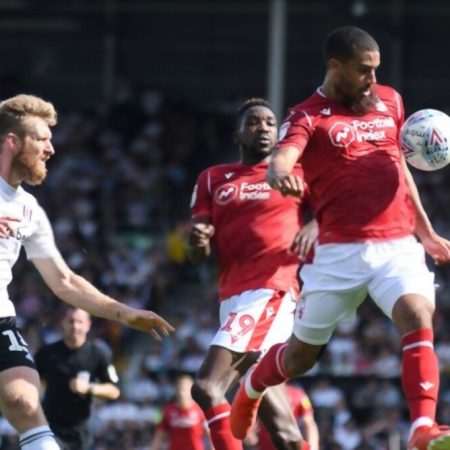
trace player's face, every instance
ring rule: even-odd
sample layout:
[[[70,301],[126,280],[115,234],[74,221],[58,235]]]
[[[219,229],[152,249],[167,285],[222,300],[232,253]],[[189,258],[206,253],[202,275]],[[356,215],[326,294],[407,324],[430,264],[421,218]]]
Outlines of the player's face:
[[[89,314],[83,310],[79,309],[69,310],[66,314],[64,318],[62,323],[64,336],[65,339],[71,342],[81,344],[85,341],[91,326],[91,320]]]
[[[343,102],[359,113],[367,112],[378,100],[372,89],[372,85],[376,82],[376,71],[380,64],[380,53],[377,51],[368,51],[359,53],[351,60],[344,62],[335,62],[335,69],[334,73],[335,87],[337,93]]]
[[[245,153],[252,156],[264,158],[270,154],[277,141],[277,122],[273,113],[269,108],[262,106],[255,106],[248,109],[242,118],[240,128],[237,133],[237,138],[238,142],[242,147]]]
[[[44,120],[38,117],[27,117],[24,121],[24,125],[27,133],[22,141],[22,147],[19,152],[15,157],[13,161],[13,168],[21,179],[31,185],[41,184],[45,179],[47,174],[46,161],[55,153],[51,141],[52,134],[48,125]]]

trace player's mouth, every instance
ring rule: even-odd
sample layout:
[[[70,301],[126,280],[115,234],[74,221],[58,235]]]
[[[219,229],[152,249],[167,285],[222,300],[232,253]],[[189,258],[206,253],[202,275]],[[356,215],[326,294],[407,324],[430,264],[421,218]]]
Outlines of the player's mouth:
[[[257,139],[257,141],[259,144],[266,145],[271,145],[272,142],[269,136],[259,136]]]
[[[360,91],[362,96],[367,97],[369,97],[371,94],[371,85],[367,86],[366,86]]]

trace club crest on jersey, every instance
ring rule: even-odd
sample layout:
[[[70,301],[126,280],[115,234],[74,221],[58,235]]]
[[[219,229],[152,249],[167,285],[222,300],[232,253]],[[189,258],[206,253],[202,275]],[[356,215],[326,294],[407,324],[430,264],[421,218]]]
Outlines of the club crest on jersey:
[[[238,187],[234,184],[230,183],[226,183],[218,188],[215,192],[214,197],[215,202],[220,205],[224,205],[230,202],[238,196]]]
[[[355,139],[355,135],[353,129],[351,125],[347,123],[337,121],[339,122],[335,122],[328,132],[330,139],[334,146],[339,147],[348,147]]]

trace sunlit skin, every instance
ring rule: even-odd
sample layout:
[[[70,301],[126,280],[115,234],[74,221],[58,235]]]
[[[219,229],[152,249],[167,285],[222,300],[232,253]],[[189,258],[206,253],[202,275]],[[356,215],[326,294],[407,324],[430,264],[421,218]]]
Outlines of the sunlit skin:
[[[12,162],[12,172],[15,177],[15,185],[19,185],[23,181],[31,185],[36,185],[40,184],[45,180],[47,173],[46,162],[54,153],[54,149],[51,141],[52,137],[51,131],[47,123],[42,118],[30,116],[24,119],[23,122],[26,132],[24,139],[19,138],[20,144],[20,150],[15,156]]]
[[[380,65],[380,53],[377,51],[364,51],[356,54],[353,59],[343,62],[333,58],[328,63],[328,70],[322,88],[326,97],[343,103],[349,106],[357,113],[363,114],[369,110],[379,100],[373,92],[371,88],[376,81],[376,71]]]

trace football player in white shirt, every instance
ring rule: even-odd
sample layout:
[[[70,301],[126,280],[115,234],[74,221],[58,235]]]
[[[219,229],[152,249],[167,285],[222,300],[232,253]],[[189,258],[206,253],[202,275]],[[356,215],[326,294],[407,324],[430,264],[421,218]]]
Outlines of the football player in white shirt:
[[[21,245],[25,248],[27,258],[33,263],[48,286],[60,299],[78,308],[84,309],[93,315],[116,321],[135,329],[147,332],[159,340],[160,334],[167,335],[174,330],[172,326],[153,312],[131,308],[102,293],[84,278],[74,273],[67,265],[56,247],[52,229],[46,214],[35,198],[20,186],[24,182],[33,185],[43,183],[47,173],[46,162],[54,153],[51,129],[57,122],[56,112],[52,104],[34,96],[21,94],[0,103],[0,411],[20,434],[20,445],[22,450],[54,450],[59,449],[41,408],[39,397],[39,377],[27,345],[16,326],[14,306],[8,295],[7,287],[12,280],[12,268],[19,256]]]

